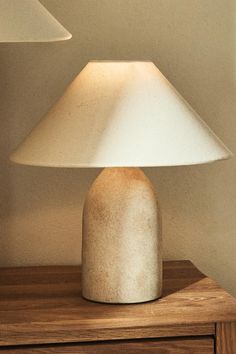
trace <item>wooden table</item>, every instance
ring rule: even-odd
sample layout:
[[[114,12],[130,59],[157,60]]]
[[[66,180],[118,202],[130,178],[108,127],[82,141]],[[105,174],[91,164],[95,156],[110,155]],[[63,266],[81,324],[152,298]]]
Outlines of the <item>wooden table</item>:
[[[122,305],[100,304],[87,301],[81,297],[81,267],[73,266],[14,268],[0,268],[0,353],[55,353],[92,354],[198,354],[236,354],[236,301],[213,281],[198,271],[191,262],[187,261],[164,262],[164,290],[162,299],[142,304]]]

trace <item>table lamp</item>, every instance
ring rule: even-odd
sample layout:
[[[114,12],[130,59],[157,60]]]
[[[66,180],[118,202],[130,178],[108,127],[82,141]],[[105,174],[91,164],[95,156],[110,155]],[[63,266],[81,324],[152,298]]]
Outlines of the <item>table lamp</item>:
[[[65,40],[71,38],[71,34],[56,20],[38,0],[0,0],[0,42],[45,42]]]
[[[63,95],[46,116],[33,130],[26,139],[11,156],[11,160],[18,163],[29,165],[59,167],[104,167],[90,188],[84,204],[82,234],[82,292],[84,297],[90,300],[107,303],[137,303],[152,300],[161,296],[162,288],[162,260],[161,217],[153,186],[140,167],[151,166],[171,166],[201,164],[230,157],[232,154],[167,80],[152,62],[129,61],[95,61],[89,63],[69,86]]]

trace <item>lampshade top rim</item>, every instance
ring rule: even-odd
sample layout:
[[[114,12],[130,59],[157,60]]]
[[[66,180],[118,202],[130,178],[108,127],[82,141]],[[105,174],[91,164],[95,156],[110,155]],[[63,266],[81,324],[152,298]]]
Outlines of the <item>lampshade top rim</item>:
[[[113,64],[118,63],[150,63],[155,64],[150,60],[143,60],[139,59],[135,60],[128,60],[124,59],[123,61],[123,59],[117,60],[104,60],[95,59],[91,60],[87,63],[115,63]]]

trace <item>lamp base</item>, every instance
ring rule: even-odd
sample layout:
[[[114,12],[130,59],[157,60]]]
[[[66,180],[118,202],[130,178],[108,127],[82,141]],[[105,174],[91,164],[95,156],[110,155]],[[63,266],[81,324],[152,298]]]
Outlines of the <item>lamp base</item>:
[[[84,204],[83,219],[82,264],[82,293],[85,298],[94,301],[106,303],[138,303],[153,300],[161,296],[162,286],[162,251],[160,214],[153,186],[140,168],[105,168],[99,175],[91,186]]]

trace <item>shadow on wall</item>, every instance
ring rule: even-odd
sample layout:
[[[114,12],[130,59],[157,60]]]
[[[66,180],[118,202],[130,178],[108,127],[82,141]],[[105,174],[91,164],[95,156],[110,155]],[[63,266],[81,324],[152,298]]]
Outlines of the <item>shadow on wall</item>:
[[[236,112],[234,63],[235,59],[235,6],[233,0],[180,0],[177,7],[172,0],[102,0],[98,2],[91,0],[42,0],[43,3],[73,35],[73,39],[67,42],[43,44],[0,44],[0,65],[1,79],[0,83],[1,175],[1,206],[0,265],[57,264],[80,263],[81,206],[87,189],[99,170],[69,170],[18,166],[10,164],[7,159],[9,154],[48,110],[61,94],[69,83],[90,59],[152,59],[164,74],[230,148],[235,151]],[[212,165],[146,169],[158,190],[163,213],[163,235],[166,258],[190,258],[203,271],[214,277],[236,295],[236,271],[236,219],[234,215],[236,209],[235,159]]]

